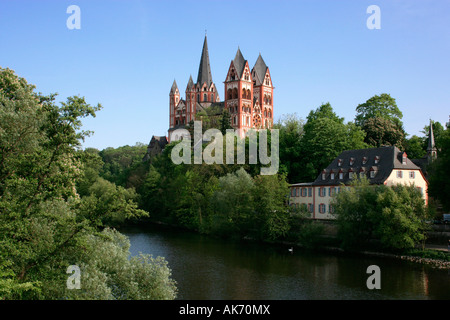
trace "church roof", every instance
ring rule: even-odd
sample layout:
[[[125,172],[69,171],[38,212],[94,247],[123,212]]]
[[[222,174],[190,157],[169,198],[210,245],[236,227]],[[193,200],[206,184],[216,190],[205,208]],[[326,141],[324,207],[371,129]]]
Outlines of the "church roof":
[[[208,48],[207,43],[207,39],[206,34],[205,36],[202,53],[200,62],[198,75],[197,80],[197,84],[202,85],[205,83],[209,86],[210,86],[212,82],[212,78],[210,66]]]
[[[342,183],[349,184],[351,180],[348,173],[353,172],[358,175],[361,171],[365,173],[371,184],[382,184],[389,176],[393,169],[421,170],[411,159],[407,159],[406,164],[402,163],[403,152],[399,150],[396,146],[383,146],[385,147],[376,148],[349,150],[343,152],[331,162],[329,166],[322,172],[326,174],[324,181],[321,173],[313,183],[315,185],[338,185]],[[375,178],[370,178],[369,171],[376,171]],[[338,179],[338,172],[344,172],[344,179]],[[330,174],[335,173],[334,179],[331,179]]]
[[[187,90],[189,90],[193,88],[194,87],[193,78],[192,80],[192,76],[191,74],[187,85]]]
[[[177,85],[176,81],[174,80],[173,84],[171,88],[170,93],[175,93],[178,88]]]
[[[263,59],[260,53],[258,57],[258,58],[253,68],[254,72],[255,70],[256,80],[257,85],[262,84],[264,79],[268,68]]]
[[[233,61],[234,65],[236,69],[237,75],[238,73],[239,78],[241,78],[245,65],[246,61],[243,56],[239,48],[238,49],[236,55]]]
[[[433,125],[431,120],[430,119],[429,133],[428,140],[428,144],[427,151],[435,151],[436,149],[434,136],[433,131]]]

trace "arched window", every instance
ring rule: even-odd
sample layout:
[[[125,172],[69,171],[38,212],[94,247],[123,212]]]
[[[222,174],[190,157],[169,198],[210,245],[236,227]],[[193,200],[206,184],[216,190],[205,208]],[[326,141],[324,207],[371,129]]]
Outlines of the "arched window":
[[[237,99],[238,97],[238,92],[237,88],[234,88],[233,91],[232,97],[233,99]]]
[[[245,99],[246,99],[246,91],[244,88],[242,91],[242,98]]]
[[[247,91],[247,99],[249,99],[250,101],[251,97],[251,92],[248,88]]]
[[[267,117],[267,110],[265,108],[264,113],[264,117]]]
[[[227,92],[228,99],[232,99],[232,89],[228,89]]]
[[[268,112],[268,117],[271,118],[272,116],[270,109]]]
[[[200,94],[197,94],[197,102],[200,102]]]
[[[205,92],[203,96],[203,101],[207,101],[207,95]]]

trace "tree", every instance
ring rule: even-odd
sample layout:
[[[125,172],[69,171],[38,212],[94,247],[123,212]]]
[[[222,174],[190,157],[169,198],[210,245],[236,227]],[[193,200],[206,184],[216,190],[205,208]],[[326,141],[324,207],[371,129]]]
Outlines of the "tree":
[[[362,148],[366,146],[364,142],[364,132],[352,123],[344,124],[344,119],[337,116],[329,103],[320,106],[316,111],[311,111],[307,118],[307,121],[303,128],[304,132],[301,141],[301,162],[302,167],[299,174],[301,181],[305,182],[314,180],[321,171],[338,155],[345,150]]]
[[[235,172],[219,178],[218,187],[212,198],[215,214],[212,222],[212,228],[215,233],[225,235],[239,234],[240,236],[247,235],[250,228],[250,219],[254,213],[254,192],[255,184],[251,176],[242,168]]]
[[[396,103],[396,100],[388,94],[384,93],[383,94],[374,96],[356,107],[356,111],[355,124],[363,129],[367,134],[365,142],[372,146],[377,147],[384,145],[396,145],[403,150],[403,141],[406,134],[403,128],[403,124],[401,121],[403,115]]]
[[[175,292],[170,282],[168,270],[161,262],[149,259],[141,260],[145,265],[142,272],[137,270],[137,263],[130,264],[122,259],[115,269],[109,267],[111,249],[123,251],[123,256],[128,256],[129,252],[118,235],[105,234],[98,225],[110,205],[116,209],[117,199],[109,199],[104,211],[95,206],[90,206],[94,211],[85,211],[86,203],[78,193],[76,187],[83,185],[83,192],[94,193],[89,186],[96,178],[95,173],[82,170],[96,167],[95,155],[90,163],[80,151],[81,141],[91,133],[82,129],[82,118],[94,115],[102,106],[91,106],[81,97],[70,97],[59,106],[54,103],[55,95],[43,96],[34,92],[34,87],[8,69],[0,69],[0,260],[0,299],[62,299],[82,297],[93,299],[108,297],[118,298],[135,297],[162,297],[173,298]],[[86,269],[84,285],[93,289],[85,294],[76,290],[69,292],[66,287],[67,267],[74,264]],[[145,280],[161,289],[167,285],[165,295],[152,295],[150,286],[140,287],[140,295],[134,292],[137,286],[131,282],[139,279]],[[128,277],[116,278],[119,270],[126,271]],[[124,289],[117,295],[108,295],[120,286]],[[133,207],[132,202],[127,202],[128,209]],[[119,196],[120,203],[122,191],[113,196]],[[116,276],[115,281],[108,281]]]
[[[369,145],[373,147],[380,147],[385,145],[389,145],[396,146],[401,149],[404,149],[404,140],[405,134],[402,128],[397,125],[391,121],[387,119],[379,117],[373,117],[375,118],[370,118],[365,121],[362,127],[366,134],[365,142]]]
[[[356,111],[355,124],[359,126],[363,126],[365,122],[369,119],[374,118],[382,118],[390,121],[394,123],[399,122],[397,123],[401,124],[400,120],[402,119],[403,115],[396,103],[396,100],[388,94],[384,93],[383,94],[374,96],[369,99],[364,103],[360,104],[356,107]]]
[[[289,193],[289,186],[284,175],[280,175],[267,175],[254,177],[255,187],[253,195],[255,212],[251,218],[254,222],[254,226],[259,237],[264,240],[276,240],[285,236],[290,228],[289,221],[290,223],[289,210],[286,204]]]
[[[450,199],[448,195],[450,194],[450,183],[449,179],[450,175],[450,128],[447,128],[442,134],[440,138],[441,148],[439,151],[437,159],[434,160],[428,168],[429,174],[429,195],[438,199],[441,203],[446,211],[450,211]]]
[[[229,129],[233,129],[233,127],[231,125],[231,116],[228,110],[224,108],[222,112],[222,116],[220,122],[220,130],[224,136],[226,134],[226,130]]]
[[[419,159],[426,155],[426,150],[424,150],[424,143],[423,139],[415,135],[413,135],[413,136],[405,141],[405,151],[410,159]]]
[[[349,187],[343,187],[341,192],[337,195],[333,202],[338,229],[338,236],[342,242],[342,246],[347,249],[360,249],[370,245],[371,240],[378,239],[384,248],[396,250],[402,250],[411,248],[425,240],[427,228],[426,220],[428,217],[421,194],[414,186],[408,186],[400,185],[392,187],[381,185],[370,185],[367,179],[357,180]]]
[[[304,121],[295,114],[284,115],[274,126],[274,129],[279,129],[279,146],[280,168],[279,172],[286,173],[288,181],[292,183],[301,179],[300,171],[302,167],[301,150],[301,141],[303,133]]]

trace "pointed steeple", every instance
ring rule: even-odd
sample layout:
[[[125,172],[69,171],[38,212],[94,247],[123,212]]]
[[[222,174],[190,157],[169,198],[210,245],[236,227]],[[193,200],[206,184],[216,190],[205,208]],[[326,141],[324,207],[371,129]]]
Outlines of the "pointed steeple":
[[[245,65],[246,60],[244,58],[241,52],[239,46],[235,57],[233,61],[234,65],[236,69],[237,75],[238,73],[239,78],[241,78]]]
[[[256,85],[259,85],[263,83],[266,73],[268,68],[261,55],[262,54],[259,54],[258,58],[253,68],[253,71],[255,71],[256,77]]]
[[[197,84],[202,85],[206,83],[209,87],[213,81],[212,82],[212,77],[210,67],[209,55],[208,50],[206,33],[205,36],[202,53],[200,62],[198,75],[197,80]]]
[[[427,154],[429,161],[432,161],[437,155],[437,149],[435,145],[435,142],[433,130],[433,124],[431,118],[430,121],[429,130],[428,141]]]
[[[428,140],[428,144],[427,151],[434,151],[436,150],[435,143],[434,135],[433,130],[433,125],[431,119],[430,122]]]
[[[175,94],[176,90],[178,89],[177,84],[175,78],[174,81],[170,91],[170,94]]]
[[[191,74],[187,85],[186,91],[190,91],[194,86],[193,79],[192,80],[192,76]]]

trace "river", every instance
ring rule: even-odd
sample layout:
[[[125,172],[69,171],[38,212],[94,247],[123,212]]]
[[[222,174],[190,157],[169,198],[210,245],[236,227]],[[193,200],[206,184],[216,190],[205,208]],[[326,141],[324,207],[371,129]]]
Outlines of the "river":
[[[450,271],[434,269],[420,264],[394,259],[334,253],[325,253],[309,252],[297,249],[290,253],[289,247],[280,245],[267,245],[258,243],[217,239],[198,234],[155,225],[142,227],[131,227],[121,230],[130,240],[132,256],[142,253],[165,257],[172,271],[172,276],[177,281],[178,295],[177,299],[198,300],[268,300],[293,300],[320,299],[343,300],[394,299],[450,299]],[[367,268],[373,264],[380,268],[380,289],[368,289],[366,282],[371,275],[367,273]]]

